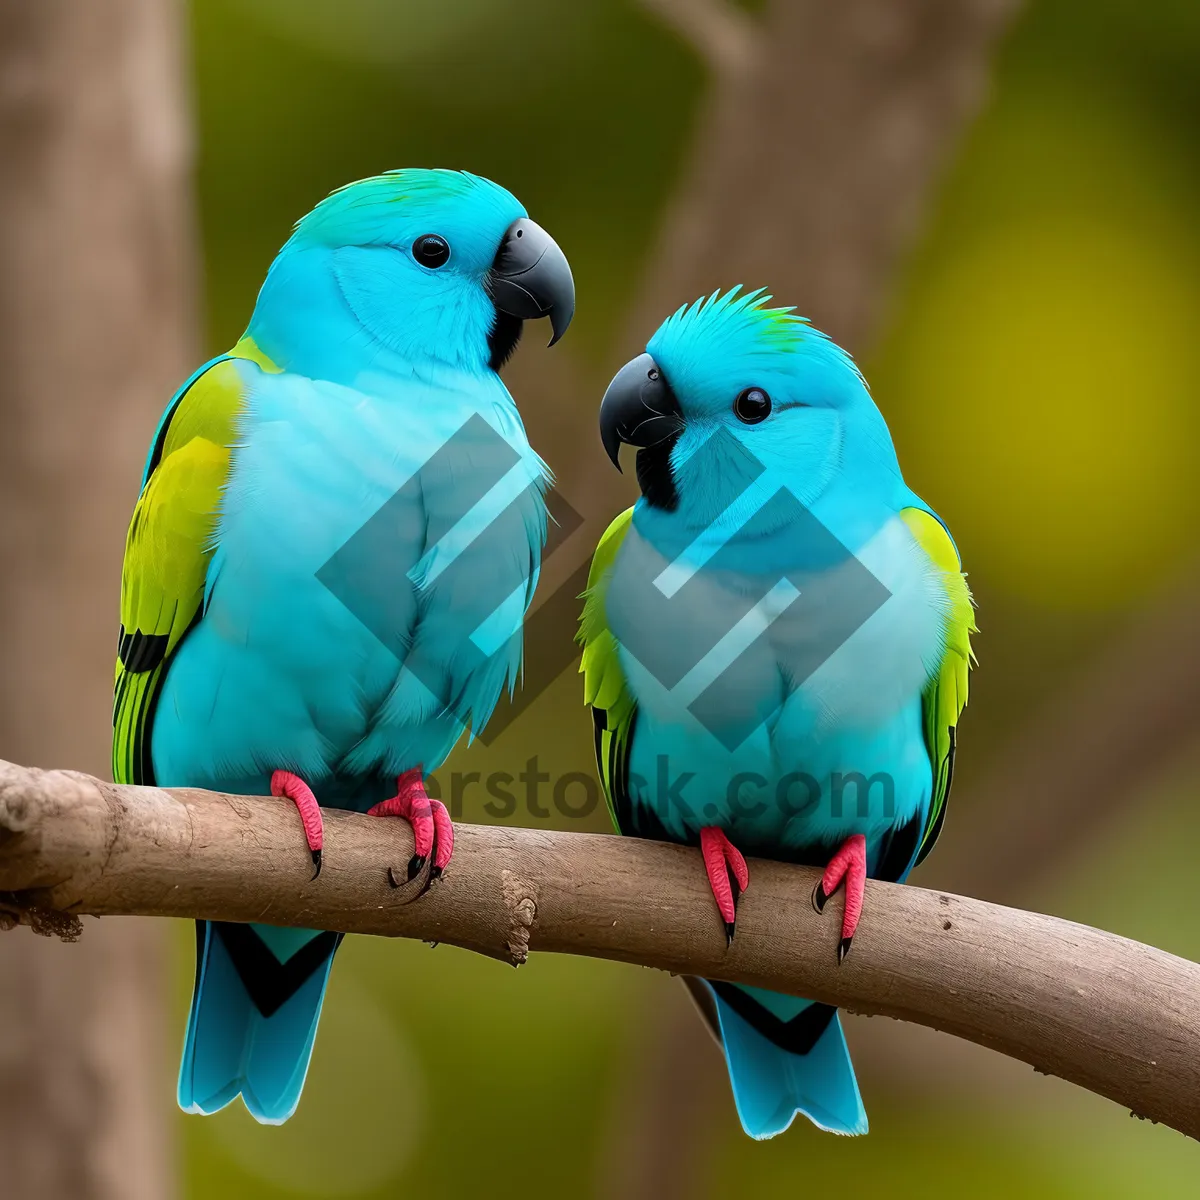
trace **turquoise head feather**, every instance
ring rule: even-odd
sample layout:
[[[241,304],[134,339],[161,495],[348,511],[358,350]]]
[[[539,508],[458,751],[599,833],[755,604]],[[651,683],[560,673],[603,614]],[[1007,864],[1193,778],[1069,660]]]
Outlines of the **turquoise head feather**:
[[[557,340],[569,322],[575,305],[572,275],[561,250],[509,191],[486,179],[461,171],[404,169],[365,179],[338,189],[300,220],[270,269],[247,333],[274,363],[350,384],[364,361],[407,375],[435,365],[473,372],[499,368],[513,350],[525,319],[549,316]]]
[[[765,485],[788,487],[805,505],[815,502],[836,475],[859,471],[876,479],[881,466],[890,477],[900,478],[890,435],[851,356],[789,307],[773,307],[765,290],[745,292],[736,287],[681,306],[650,338],[646,353],[632,360],[613,380],[601,408],[602,437],[614,461],[621,441],[640,447],[637,476],[649,509],[676,509],[682,487],[710,491],[714,477],[761,476]],[[702,447],[703,469],[688,471]],[[706,513],[708,505],[698,502],[692,511]]]

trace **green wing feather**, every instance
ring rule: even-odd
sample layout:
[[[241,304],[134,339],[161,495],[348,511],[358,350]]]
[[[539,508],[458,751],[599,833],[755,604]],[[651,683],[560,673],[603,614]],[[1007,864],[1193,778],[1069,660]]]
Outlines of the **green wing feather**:
[[[628,689],[618,656],[617,643],[607,625],[605,606],[608,576],[632,520],[632,507],[615,519],[600,540],[592,561],[577,640],[584,646],[580,672],[584,675],[585,703],[592,707],[598,766],[610,816],[617,833],[621,832],[618,814],[623,806],[628,777],[628,752],[636,705]]]
[[[150,749],[150,733],[155,703],[168,661],[200,612],[223,488],[227,480],[238,417],[243,401],[243,388],[236,361],[224,357],[196,377],[174,401],[160,429],[128,531],[122,575],[121,624],[115,673],[113,720],[113,775],[116,782],[154,783]]]
[[[916,860],[917,865],[929,854],[943,827],[953,774],[957,722],[967,702],[969,669],[973,661],[969,635],[976,632],[973,603],[953,540],[939,520],[921,508],[905,508],[901,514],[918,544],[943,575],[946,599],[946,623],[945,646],[940,666],[923,693],[923,710],[926,742],[933,772],[933,792]]]

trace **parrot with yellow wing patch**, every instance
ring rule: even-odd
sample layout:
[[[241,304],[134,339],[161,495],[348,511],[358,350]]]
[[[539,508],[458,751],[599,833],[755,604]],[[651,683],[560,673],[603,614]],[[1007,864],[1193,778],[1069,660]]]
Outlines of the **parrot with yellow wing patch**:
[[[246,333],[232,349],[199,369],[172,398],[153,439],[126,543],[113,718],[115,780],[290,798],[299,812],[295,869],[298,889],[321,873],[324,806],[399,817],[412,823],[416,846],[408,877],[435,880],[450,861],[454,833],[446,808],[426,794],[424,783],[467,727],[479,729],[520,673],[522,620],[535,587],[546,530],[547,469],[530,447],[516,406],[498,374],[528,318],[549,317],[556,341],[574,313],[574,288],[565,255],[508,191],[482,178],[456,171],[402,169],[337,190],[300,221],[269,270]],[[189,1112],[212,1113],[240,1095],[258,1121],[279,1124],[296,1109],[339,933],[201,921],[198,925],[197,973],[178,1086],[179,1104]]]
[[[680,308],[611,382],[599,410],[603,444],[618,469],[620,444],[634,445],[641,498],[605,533],[594,556],[581,625],[586,701],[592,708],[600,773],[618,832],[699,846],[720,919],[732,945],[740,894],[753,885],[744,855],[822,867],[812,902],[820,912],[836,889],[845,889],[837,962],[849,953],[862,914],[865,878],[902,881],[933,847],[945,820],[959,716],[966,702],[974,609],[954,543],[940,518],[904,482],[887,426],[850,357],[790,309],[769,306],[770,296],[733,289]],[[738,1114],[746,1132],[759,1140],[781,1133],[800,1112],[821,1128],[841,1134],[866,1133],[867,1120],[837,1012],[827,1005],[725,982],[687,981],[724,1050]]]

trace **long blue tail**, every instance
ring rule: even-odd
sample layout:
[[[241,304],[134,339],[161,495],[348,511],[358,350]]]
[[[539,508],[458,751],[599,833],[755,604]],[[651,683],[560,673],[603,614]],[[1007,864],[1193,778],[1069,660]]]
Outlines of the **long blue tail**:
[[[753,989],[737,989],[737,996],[728,985],[718,984],[712,989],[738,1116],[747,1134],[756,1139],[768,1139],[786,1130],[799,1112],[823,1130],[846,1135],[866,1134],[868,1123],[839,1018],[828,1008]],[[799,1022],[804,1021],[812,1031],[821,1030],[803,1054],[782,1048],[753,1026],[752,1019],[764,1028],[793,1031],[792,1040],[798,1044]]]
[[[178,1102],[186,1112],[210,1114],[226,1106],[240,1093],[248,1110],[262,1124],[282,1124],[296,1109],[308,1069],[330,967],[341,935],[301,930],[197,922],[197,974],[178,1084]]]

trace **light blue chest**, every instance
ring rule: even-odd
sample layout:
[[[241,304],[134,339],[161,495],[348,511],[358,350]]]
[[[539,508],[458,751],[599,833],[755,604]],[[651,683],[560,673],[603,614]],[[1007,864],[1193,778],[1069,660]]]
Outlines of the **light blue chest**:
[[[605,608],[620,645],[622,667],[639,706],[630,763],[633,800],[653,812],[670,836],[690,837],[703,825],[720,825],[745,849],[768,852],[838,843],[851,833],[863,832],[873,844],[928,805],[932,773],[923,734],[921,695],[945,643],[939,578],[902,521],[895,517],[858,547],[851,561],[780,573],[781,551],[770,554],[770,579],[739,563],[736,570],[713,569],[715,558],[678,588],[679,558],[669,561],[633,527],[615,563]],[[677,589],[672,602],[646,603],[647,583]]]
[[[508,620],[517,627],[533,582],[545,522],[539,487],[543,470],[498,379],[452,386],[409,379],[383,395],[299,377],[254,375],[221,519],[203,618],[177,652],[164,686],[154,730],[154,760],[159,780],[264,791],[271,769],[286,765],[317,785],[333,776],[387,776],[421,763],[429,771],[445,757],[473,710],[493,705],[511,662],[460,651],[487,618],[518,594],[523,602]],[[456,533],[480,567],[480,555],[492,558],[470,601],[462,602],[462,571],[446,567],[433,579],[430,570]],[[451,691],[465,707],[456,713],[446,700]]]

